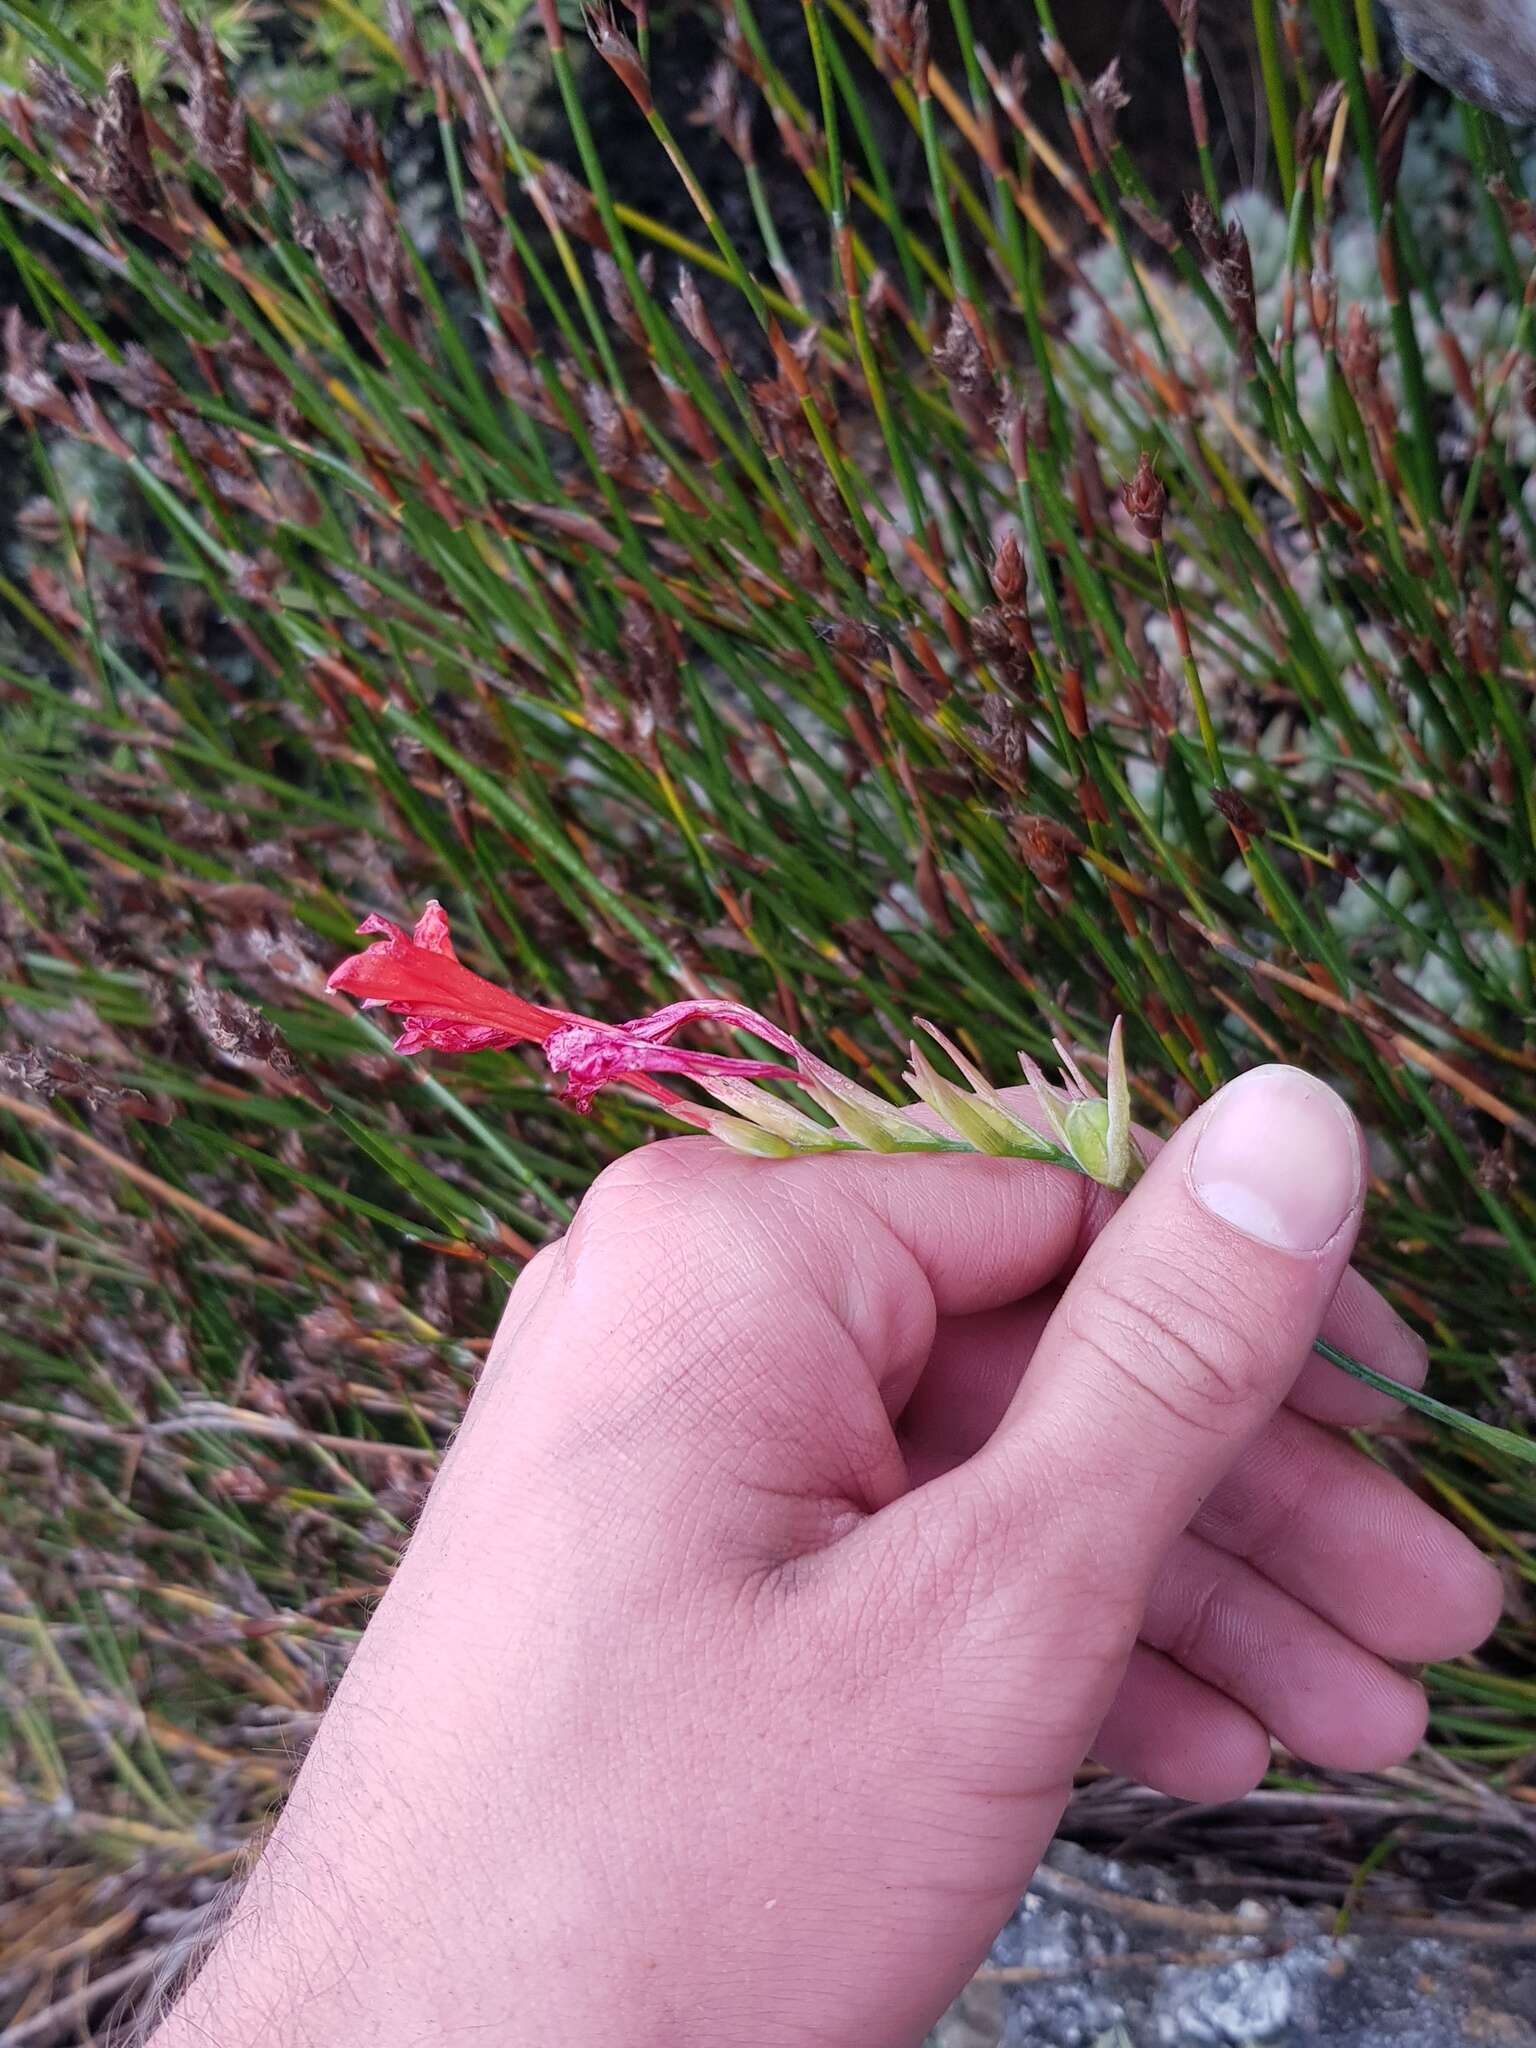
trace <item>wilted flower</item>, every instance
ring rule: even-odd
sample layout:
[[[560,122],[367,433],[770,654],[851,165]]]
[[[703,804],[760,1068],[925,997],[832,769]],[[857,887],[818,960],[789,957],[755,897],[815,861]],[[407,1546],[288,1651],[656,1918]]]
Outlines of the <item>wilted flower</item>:
[[[327,989],[357,996],[366,1008],[382,1007],[406,1021],[395,1050],[408,1055],[429,1049],[458,1052],[504,1049],[523,1042],[540,1045],[553,1071],[567,1075],[565,1100],[585,1111],[601,1087],[622,1081],[670,1104],[681,1100],[648,1078],[652,1072],[796,1079],[794,1071],[771,1062],[737,1059],[679,1048],[667,1042],[683,1024],[703,1017],[740,1025],[792,1051],[794,1042],[776,1027],[737,1004],[707,1001],[675,1004],[631,1025],[607,1026],[585,1016],[527,1002],[466,969],[456,958],[444,910],[431,902],[411,934],[378,914],[366,918],[358,930],[384,941],[342,962],[329,977]]]

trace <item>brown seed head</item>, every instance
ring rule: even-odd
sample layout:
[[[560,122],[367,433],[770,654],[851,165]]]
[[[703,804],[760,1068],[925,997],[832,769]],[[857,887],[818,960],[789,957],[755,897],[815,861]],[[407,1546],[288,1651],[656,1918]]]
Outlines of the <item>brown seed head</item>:
[[[1131,103],[1122,83],[1118,56],[1086,87],[1084,103],[1096,142],[1102,155],[1107,158],[1112,155],[1117,143],[1117,122],[1119,113]]]
[[[1148,541],[1157,542],[1162,539],[1168,496],[1167,490],[1157,475],[1150,455],[1143,450],[1134,477],[1122,485],[1121,493],[1122,503],[1138,534]]]
[[[986,358],[972,326],[959,303],[952,307],[943,340],[931,351],[931,360],[934,366],[957,393],[969,399],[990,393],[992,382]]]
[[[649,115],[653,105],[649,78],[636,47],[618,27],[616,19],[609,13],[594,7],[587,10],[587,29],[594,47],[631,94],[642,112]]]
[[[997,548],[991,573],[992,588],[999,604],[1007,608],[1016,608],[1024,596],[1027,585],[1027,573],[1024,558],[1016,534],[1010,530]]]
[[[533,182],[555,224],[594,247],[607,249],[608,239],[592,193],[563,167],[553,162],[546,162]]]
[[[886,75],[925,77],[928,57],[929,30],[925,0],[870,0],[870,23],[874,37],[877,63]]]
[[[719,366],[727,362],[726,350],[711,320],[693,274],[685,267],[679,267],[677,288],[670,304],[680,324],[696,345]]]
[[[429,83],[430,73],[426,52],[420,38],[410,0],[385,0],[385,27],[402,67],[413,84],[423,87]]]
[[[1012,833],[1021,856],[1035,879],[1048,888],[1059,888],[1069,879],[1072,857],[1081,851],[1081,843],[1067,827],[1047,816],[1025,815],[1012,820]]]
[[[1203,260],[1208,266],[1219,258],[1222,229],[1219,217],[1204,194],[1194,193],[1187,196],[1186,205],[1191,233]]]
[[[1217,786],[1212,792],[1212,799],[1217,809],[1235,830],[1246,837],[1261,836],[1264,830],[1263,821],[1259,814],[1243,795],[1233,788]]]
[[[147,125],[138,91],[128,67],[119,64],[110,74],[95,130],[98,190],[107,203],[131,222],[139,223],[159,218],[163,209],[163,197],[152,159]]]

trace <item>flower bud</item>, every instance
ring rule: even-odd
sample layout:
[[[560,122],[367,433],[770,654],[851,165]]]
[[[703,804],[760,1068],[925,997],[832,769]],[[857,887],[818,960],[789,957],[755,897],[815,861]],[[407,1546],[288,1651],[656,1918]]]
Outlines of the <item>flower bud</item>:
[[[888,1153],[912,1147],[935,1150],[935,1134],[913,1120],[908,1115],[801,1049],[799,1059],[799,1085],[835,1122],[842,1131],[858,1145],[875,1152]]]
[[[1129,1084],[1124,1052],[1122,1023],[1118,1019],[1110,1038],[1107,1061],[1107,1099],[1099,1099],[1091,1089],[1076,1062],[1059,1040],[1054,1042],[1071,1086],[1063,1090],[1047,1082],[1038,1064],[1022,1053],[1021,1063],[1045,1117],[1062,1148],[1085,1175],[1117,1191],[1131,1185],[1140,1164],[1131,1140]]]
[[[694,1127],[716,1138],[734,1150],[752,1156],[779,1159],[792,1157],[796,1148],[782,1138],[744,1119],[696,1104],[679,1101],[669,1112]]]
[[[786,1101],[748,1081],[733,1078],[702,1075],[697,1080],[712,1097],[765,1134],[770,1134],[793,1153],[839,1149],[838,1132],[817,1122]]]
[[[939,1075],[918,1045],[912,1045],[912,1067],[906,1077],[909,1085],[958,1135],[978,1151],[989,1155],[1050,1160],[1059,1157],[1058,1149],[1009,1107],[981,1070],[974,1065],[945,1034],[923,1019],[916,1022],[940,1046],[970,1083],[970,1093]]]

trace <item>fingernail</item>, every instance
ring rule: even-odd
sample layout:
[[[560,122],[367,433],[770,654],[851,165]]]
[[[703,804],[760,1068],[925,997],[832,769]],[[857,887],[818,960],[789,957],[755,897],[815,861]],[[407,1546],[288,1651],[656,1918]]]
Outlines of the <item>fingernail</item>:
[[[1363,1166],[1357,1127],[1347,1107],[1329,1087],[1299,1069],[1277,1065],[1258,1069],[1226,1087],[1209,1106],[1186,1171],[1191,1190],[1206,1209],[1255,1240],[1291,1253],[1308,1255],[1323,1251],[1353,1217],[1361,1195]]]

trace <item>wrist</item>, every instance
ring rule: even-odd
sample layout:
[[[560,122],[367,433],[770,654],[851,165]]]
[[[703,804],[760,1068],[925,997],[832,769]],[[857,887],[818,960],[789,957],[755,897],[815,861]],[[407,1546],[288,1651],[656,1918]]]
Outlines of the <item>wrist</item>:
[[[637,1900],[608,1896],[594,1883],[593,1818],[558,1813],[528,1771],[509,1770],[504,1756],[494,1781],[471,1759],[465,1787],[420,1781],[406,1756],[387,1775],[360,1777],[317,1750],[302,1774],[288,1809],[229,1911],[218,1937],[148,2048],[336,2048],[413,2048],[419,2043],[493,2040],[507,2048],[585,2048],[623,2013],[625,2040],[638,2048],[687,2048],[688,2032],[663,2010],[674,1985],[633,1929]],[[574,1864],[560,1837],[585,1844],[587,1868]],[[418,1758],[433,1751],[420,1731],[407,1747]]]

